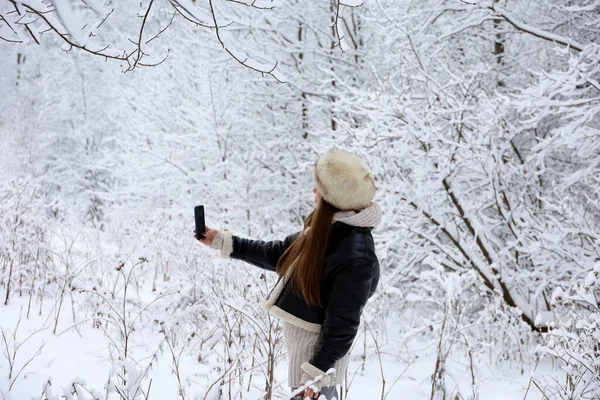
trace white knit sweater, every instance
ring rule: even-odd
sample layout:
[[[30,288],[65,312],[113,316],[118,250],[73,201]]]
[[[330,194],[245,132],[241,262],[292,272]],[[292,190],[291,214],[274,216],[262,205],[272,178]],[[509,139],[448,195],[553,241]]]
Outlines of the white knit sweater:
[[[261,302],[261,307],[283,320],[284,338],[287,347],[289,360],[288,379],[288,385],[292,387],[298,387],[303,385],[308,381],[322,376],[313,384],[318,387],[336,385],[342,383],[347,369],[350,355],[349,353],[338,360],[334,366],[334,371],[322,371],[309,363],[318,342],[319,337],[320,325],[308,323],[278,308],[275,304],[287,281],[285,277],[280,280],[271,292],[269,297]],[[381,220],[381,210],[377,203],[372,203],[361,211],[339,211],[334,216],[334,220],[350,225],[360,227],[376,227]],[[211,247],[221,251],[221,256],[227,258],[232,251],[232,232],[226,231],[222,233],[220,231],[213,240]]]

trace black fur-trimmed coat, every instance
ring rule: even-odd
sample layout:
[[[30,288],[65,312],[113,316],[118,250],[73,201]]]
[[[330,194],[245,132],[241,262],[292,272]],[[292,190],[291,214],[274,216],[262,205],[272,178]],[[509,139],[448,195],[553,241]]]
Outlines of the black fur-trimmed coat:
[[[355,227],[338,221],[332,224],[331,232],[324,260],[321,287],[321,300],[322,308],[309,307],[301,295],[294,294],[288,286],[285,278],[281,278],[267,299],[262,304],[270,313],[288,322],[305,329],[319,333],[318,344],[309,363],[324,373],[349,351],[357,332],[363,307],[376,289],[379,279],[379,263],[375,253],[375,247],[370,227]],[[245,261],[266,270],[275,271],[277,263],[283,253],[297,237],[297,233],[282,240],[269,241],[253,240],[232,236],[230,257]]]

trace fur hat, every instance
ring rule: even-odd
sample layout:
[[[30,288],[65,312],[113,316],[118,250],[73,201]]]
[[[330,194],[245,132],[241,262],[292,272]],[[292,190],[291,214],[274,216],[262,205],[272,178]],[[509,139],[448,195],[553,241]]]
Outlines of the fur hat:
[[[359,210],[368,206],[371,202],[375,194],[375,188],[373,176],[370,170],[361,158],[354,154],[334,148],[328,152],[316,162],[313,175],[316,187],[324,200],[341,210]]]

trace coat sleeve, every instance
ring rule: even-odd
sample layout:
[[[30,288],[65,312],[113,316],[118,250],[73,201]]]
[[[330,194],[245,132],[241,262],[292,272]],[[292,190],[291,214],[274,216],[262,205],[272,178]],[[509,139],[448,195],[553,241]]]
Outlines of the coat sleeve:
[[[241,260],[249,263],[263,269],[271,271],[275,271],[277,263],[284,252],[298,236],[299,232],[288,236],[283,240],[266,241],[241,238],[234,235],[231,237],[232,243],[231,253],[228,255],[232,258]]]
[[[358,330],[362,311],[371,293],[371,286],[374,278],[374,262],[364,259],[353,259],[341,265],[335,272],[332,289],[325,310],[325,319],[320,331],[318,342],[310,361],[303,363],[301,367],[307,374],[313,378],[323,375],[341,358],[349,351]]]

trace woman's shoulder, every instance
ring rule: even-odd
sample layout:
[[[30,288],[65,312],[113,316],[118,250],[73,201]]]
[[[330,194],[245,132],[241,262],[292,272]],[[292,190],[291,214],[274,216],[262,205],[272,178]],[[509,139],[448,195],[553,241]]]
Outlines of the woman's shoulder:
[[[373,228],[372,227],[356,226],[350,225],[339,221],[335,221],[332,225],[332,227],[330,235],[330,239],[335,240],[343,240],[352,239],[356,240],[358,239],[367,237],[372,238],[371,232]]]
[[[372,228],[366,227],[357,227],[339,222],[333,224],[326,253],[326,257],[328,256],[337,259],[342,262],[357,258],[376,259],[375,252],[375,246],[371,232]]]

